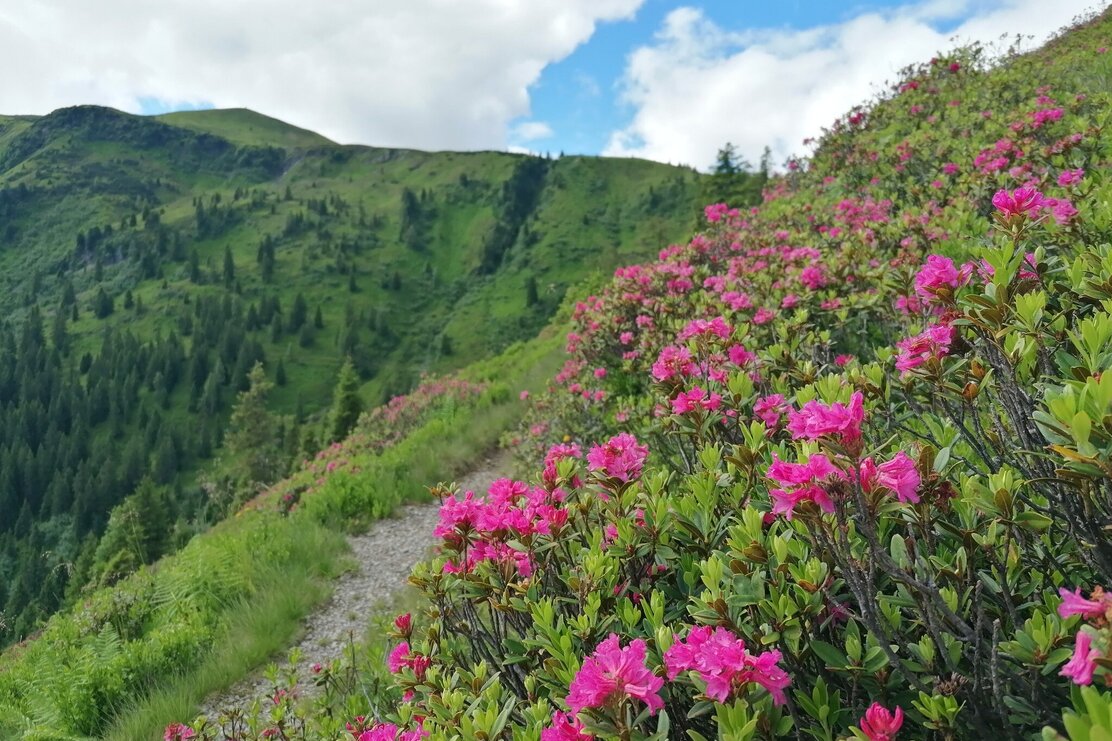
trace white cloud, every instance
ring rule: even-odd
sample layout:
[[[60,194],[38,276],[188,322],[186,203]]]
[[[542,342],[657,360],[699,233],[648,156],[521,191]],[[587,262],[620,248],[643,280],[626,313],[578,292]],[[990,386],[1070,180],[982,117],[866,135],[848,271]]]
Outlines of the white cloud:
[[[520,142],[530,142],[551,137],[555,134],[552,129],[547,123],[540,121],[526,121],[518,124],[513,128],[511,135],[512,140]]]
[[[630,124],[612,133],[604,154],[641,157],[709,168],[718,149],[729,140],[754,164],[767,144],[772,149],[775,163],[803,150],[802,139],[814,136],[854,105],[865,101],[905,65],[929,59],[935,52],[974,40],[994,42],[1003,34],[1034,34],[1038,43],[1085,10],[1105,3],[1094,0],[928,0],[882,13],[867,13],[838,24],[803,30],[729,32],[711,22],[697,9],[684,7],[670,12],[651,45],[640,47],[629,56],[623,80],[623,99],[634,108]],[[940,31],[934,24],[949,20],[949,32]]]
[[[589,39],[598,23],[630,17],[645,0],[338,0],[313,4],[300,0],[131,0],[25,0],[0,4],[0,113],[45,113],[58,107],[92,102],[138,113],[143,98],[174,104],[208,101],[217,107],[249,107],[321,133],[338,141],[426,148],[505,148],[512,120],[529,115],[529,89],[545,66],[561,59]]]

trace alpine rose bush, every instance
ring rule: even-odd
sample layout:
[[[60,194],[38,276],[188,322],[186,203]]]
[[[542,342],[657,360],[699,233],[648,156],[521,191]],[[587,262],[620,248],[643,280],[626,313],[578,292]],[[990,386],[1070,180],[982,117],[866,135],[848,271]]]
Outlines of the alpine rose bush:
[[[643,264],[619,268],[605,289],[572,305],[566,362],[545,393],[533,395],[517,448],[525,472],[479,493],[436,489],[442,501],[438,554],[410,577],[425,601],[395,658],[395,690],[408,699],[381,711],[379,721],[444,739],[918,738],[1098,738],[1112,733],[1112,673],[1112,538],[1112,212],[1104,118],[1111,97],[1081,73],[1112,28],[1108,15],[1077,28],[1050,52],[992,60],[976,45],[910,68],[878,102],[852,110],[826,130],[810,160],[793,160],[753,208],[708,207],[703,230]],[[427,656],[421,676],[407,664]]]

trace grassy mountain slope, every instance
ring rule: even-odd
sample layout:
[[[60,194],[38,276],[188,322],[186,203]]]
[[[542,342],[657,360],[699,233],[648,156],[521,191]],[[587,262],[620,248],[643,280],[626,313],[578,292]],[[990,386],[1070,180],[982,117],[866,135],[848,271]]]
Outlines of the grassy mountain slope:
[[[239,146],[277,146],[290,149],[305,148],[334,145],[332,141],[314,132],[291,125],[279,120],[244,108],[186,111],[164,114],[154,118],[171,125],[221,137]]]
[[[493,152],[437,153],[341,145],[248,110],[209,111],[144,117],[83,105],[38,117],[0,116],[0,314],[0,473],[0,643],[22,638],[59,606],[77,599],[86,579],[110,580],[136,566],[100,542],[112,510],[148,476],[163,493],[168,531],[139,560],[149,560],[204,526],[197,513],[212,511],[211,496],[193,484],[219,450],[230,409],[256,361],[278,385],[270,397],[273,410],[293,417],[280,434],[285,461],[324,443],[318,432],[295,424],[328,407],[344,357],[353,358],[365,399],[372,404],[412,387],[423,372],[448,372],[537,334],[572,284],[635,257],[650,255],[681,235],[694,210],[702,177],[690,170],[641,161],[573,157],[556,160]]]

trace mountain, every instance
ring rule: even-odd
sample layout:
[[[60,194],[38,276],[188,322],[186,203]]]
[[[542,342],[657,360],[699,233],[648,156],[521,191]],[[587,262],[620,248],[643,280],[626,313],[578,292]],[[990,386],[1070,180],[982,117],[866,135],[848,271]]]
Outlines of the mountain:
[[[223,510],[195,481],[219,453],[229,411],[257,362],[276,385],[271,411],[284,414],[281,447],[289,460],[329,442],[303,420],[328,407],[343,359],[351,358],[365,402],[374,403],[411,388],[423,373],[445,373],[536,334],[560,304],[569,286],[661,249],[682,235],[696,209],[704,177],[692,170],[639,160],[572,157],[553,159],[498,152],[428,152],[335,144],[323,137],[245,109],[201,111],[142,117],[96,106],[77,106],[41,116],[0,116],[0,348],[0,642],[22,637],[57,607],[76,598],[85,581],[127,572],[134,564],[111,565],[97,544],[113,508],[148,479],[161,494],[168,532],[147,558],[177,546]]]

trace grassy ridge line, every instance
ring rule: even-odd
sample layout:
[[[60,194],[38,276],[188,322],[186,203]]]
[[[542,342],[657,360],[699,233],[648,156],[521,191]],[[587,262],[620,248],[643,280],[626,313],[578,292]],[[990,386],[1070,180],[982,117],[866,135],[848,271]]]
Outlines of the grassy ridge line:
[[[386,515],[397,503],[426,496],[426,484],[460,473],[522,414],[514,391],[518,385],[536,384],[550,376],[559,359],[559,335],[553,335],[513,347],[497,359],[470,370],[470,380],[500,379],[472,403],[450,408],[380,456],[367,455],[357,475],[336,475],[288,519],[266,510],[248,512],[195,539],[184,551],[90,598],[81,608],[56,616],[40,637],[0,660],[0,738],[82,738],[109,730],[109,738],[152,738],[167,721],[188,713],[207,693],[237,680],[286,643],[302,617],[328,593],[318,582],[337,572],[344,544],[339,532],[353,521]]]

